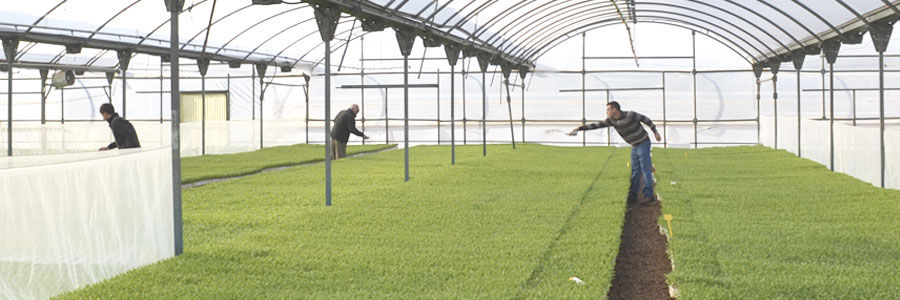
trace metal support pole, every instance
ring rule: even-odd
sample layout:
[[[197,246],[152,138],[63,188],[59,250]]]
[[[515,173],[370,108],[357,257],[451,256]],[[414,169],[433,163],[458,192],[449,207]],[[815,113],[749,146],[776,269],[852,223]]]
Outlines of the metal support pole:
[[[697,114],[697,86],[696,73],[697,75],[696,66],[696,32],[692,30],[692,57],[691,55],[692,63],[692,73],[693,95],[693,111],[694,115],[693,119],[694,131],[694,148],[696,149],[698,146],[698,140],[697,133],[698,135],[697,127],[698,123]]]
[[[179,37],[178,39],[179,14],[182,8],[179,4],[180,0],[168,0],[171,15],[170,52],[171,84],[171,130],[172,168],[173,172],[172,177],[173,183],[172,187],[173,193],[174,229],[174,239],[175,255],[180,255],[183,251],[181,184],[180,149],[180,107],[179,72]]]
[[[65,99],[64,94],[64,90],[66,89],[60,89],[61,99],[60,103],[61,107],[61,113],[60,118],[61,124],[64,124],[65,121],[64,116],[64,101]]]
[[[608,125],[607,128],[607,146],[611,146],[611,130]],[[608,105],[610,102],[610,91],[608,90],[605,91],[606,95],[606,104]],[[583,126],[585,122],[583,119]],[[584,93],[584,88],[582,92]]]
[[[206,110],[205,99],[206,101],[205,75],[202,75],[201,78],[201,155],[205,155],[205,136],[206,114]]]
[[[797,116],[797,153],[798,157],[802,157],[801,146],[802,141],[801,138],[801,122],[802,118],[801,107],[801,69],[797,68]]]
[[[852,90],[852,125],[855,127],[857,124],[856,115],[857,117],[856,110],[857,106],[856,105],[856,89]]]
[[[163,62],[161,58],[160,63],[160,89],[159,87],[160,94],[159,92],[160,98],[160,124],[162,124],[164,120],[163,119],[163,110],[164,92],[163,94],[164,88],[164,75]]]
[[[264,133],[263,131],[264,127],[263,104],[265,91],[264,86],[264,77],[265,75],[262,71],[259,76],[260,80],[260,115],[259,113],[260,119],[260,149],[264,149]],[[328,120],[327,116],[325,119]]]
[[[829,63],[829,73],[830,81],[829,85],[830,103],[830,132],[829,130],[830,138],[830,170],[834,172],[834,90],[833,86],[834,82],[834,76],[833,63]]]
[[[226,121],[230,121],[231,103],[231,94],[230,83],[231,79],[230,72],[225,75],[227,75],[226,80]]]
[[[885,108],[884,101],[885,103],[884,90],[884,51],[879,51],[879,96],[880,140],[881,176],[881,187],[885,189],[885,165],[886,161],[885,142],[885,135],[884,137],[885,129]]]
[[[384,107],[385,111],[385,144],[389,144],[389,122],[388,105],[387,100],[388,102],[388,93],[389,89],[385,87],[385,103]]]
[[[251,67],[252,70],[251,77],[251,120],[255,120],[255,100],[256,72],[255,67]]]
[[[663,121],[662,119],[663,127],[663,138],[664,148],[667,148],[667,128],[666,121],[667,123],[666,104],[666,100],[665,77],[665,72],[662,72],[662,97]]]
[[[824,54],[822,55],[821,56],[821,75],[822,97],[822,119],[823,121],[826,117],[826,106],[825,73],[826,73],[825,66],[825,58]]]
[[[360,38],[360,85],[365,85],[365,81],[364,54],[365,53],[364,46],[364,39],[365,35],[361,35]],[[361,122],[362,128],[364,133],[366,131],[365,124],[365,89],[360,89],[361,108],[360,108],[362,117]],[[367,139],[362,139],[362,145],[365,145]],[[345,55],[346,53],[346,47],[345,49]]]
[[[514,128],[511,107],[511,97],[509,88],[509,84],[508,77],[506,77],[504,81],[506,89],[508,109],[510,122],[511,140],[513,148],[514,149],[516,149],[516,146],[514,136]]]
[[[466,108],[466,83],[465,79],[467,78],[466,69],[464,64],[462,71],[463,82],[462,83],[462,100],[463,116],[462,120],[463,126],[463,141],[464,145],[467,145],[467,120],[466,115],[467,117]]]
[[[437,89],[436,87],[437,107],[437,142],[439,146],[441,143],[440,133],[441,133],[440,107],[440,71],[438,68],[436,76],[438,87]]]
[[[42,125],[46,123],[46,100],[50,93],[47,91],[47,86],[46,81],[49,73],[49,69],[41,69],[39,70],[41,77],[41,123]]]
[[[7,109],[8,107],[7,126],[7,156],[9,157],[13,156],[12,151],[12,110],[13,88],[13,67],[14,55],[10,55],[10,51],[6,50],[7,59],[8,89],[7,93],[8,97],[8,102]],[[7,41],[5,40],[2,42],[7,43]]]
[[[773,95],[774,117],[774,149],[778,149],[778,115],[777,98],[778,100],[777,93],[777,73],[775,73],[772,78],[773,86]]]
[[[521,93],[521,112],[522,134],[522,143],[525,143],[525,129],[526,125],[525,108],[525,86],[524,77],[523,79]]]
[[[326,195],[326,206],[331,206],[332,194],[332,175],[332,157],[333,153],[332,146],[332,141],[329,135],[331,128],[331,111],[330,107],[331,103],[331,54],[330,39],[326,39],[324,42],[325,46],[325,82],[324,93],[325,91],[324,126],[325,151],[326,153],[325,157]]]
[[[451,104],[451,161],[451,165],[455,165],[455,75],[455,64],[451,64],[450,82],[451,84],[450,88]]]
[[[127,72],[124,68],[122,71],[122,118],[127,119],[127,86],[126,84]]]
[[[586,126],[586,91],[585,93],[586,85],[586,69],[585,65],[586,55],[586,34],[584,31],[582,34],[582,68],[581,72],[582,86],[582,126]],[[586,134],[582,134],[583,142],[583,147],[587,146],[586,145]],[[607,95],[608,97],[608,90]],[[609,139],[608,144],[609,146]]]
[[[409,117],[408,110],[408,102],[409,98],[408,91],[409,90],[408,85],[408,53],[404,57],[404,163],[405,161],[404,168],[405,174],[404,181],[408,182],[410,178],[409,173],[409,140],[408,136],[409,132],[408,121]]]
[[[761,118],[760,120],[761,112],[761,83],[758,77],[757,76],[756,82],[756,86],[757,114],[756,118],[757,126],[757,144],[762,145],[761,140]]]
[[[486,123],[486,83],[486,68],[482,68],[482,93],[483,97],[482,106],[483,110],[482,111],[482,120],[481,124],[482,126],[483,148],[483,156],[486,156],[486,136],[487,132]]]
[[[304,85],[305,107],[305,128],[306,144],[309,144],[309,93],[310,85],[309,87],[309,82],[308,80],[305,87]]]

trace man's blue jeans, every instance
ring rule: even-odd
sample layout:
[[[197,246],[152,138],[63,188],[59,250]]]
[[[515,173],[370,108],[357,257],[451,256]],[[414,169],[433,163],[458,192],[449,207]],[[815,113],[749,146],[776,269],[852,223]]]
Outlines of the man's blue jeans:
[[[651,143],[648,137],[648,139],[636,145],[633,145],[631,155],[631,182],[629,194],[636,196],[641,184],[641,179],[643,179],[645,186],[642,191],[645,199],[652,199],[653,195],[653,189],[652,166],[650,154],[651,152]]]

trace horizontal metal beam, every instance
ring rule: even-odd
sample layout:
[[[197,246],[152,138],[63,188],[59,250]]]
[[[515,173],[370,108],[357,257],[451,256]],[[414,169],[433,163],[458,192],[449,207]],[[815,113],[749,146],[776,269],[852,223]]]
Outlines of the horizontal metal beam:
[[[632,56],[602,56],[598,57],[592,56],[588,56],[583,59],[594,60],[626,60],[624,59],[630,60],[635,58]],[[693,59],[693,56],[638,56],[637,59]]]
[[[5,38],[12,38],[27,42],[32,42],[41,44],[66,45],[78,44],[86,48],[90,48],[112,50],[128,50],[138,53],[163,57],[168,58],[170,50],[168,43],[162,44],[155,46],[144,44],[136,45],[131,42],[115,41],[111,40],[89,39],[81,37],[37,32],[10,31],[9,29],[0,29],[0,37]],[[249,64],[264,64],[274,66],[281,66],[287,64],[293,64],[293,62],[286,57],[281,60],[272,60],[271,57],[257,60],[253,59],[242,60],[244,57],[235,57],[219,54],[202,53],[202,51],[190,50],[180,50],[179,58],[195,59],[194,60],[205,57],[215,61],[221,61],[225,62],[238,61]],[[256,54],[264,56],[261,52]],[[238,50],[234,52],[243,52]]]
[[[43,69],[64,70],[92,72],[100,72],[104,73],[109,72],[114,72],[118,69],[109,67],[93,67],[81,65],[63,64],[44,63],[36,62],[27,62],[17,61],[13,63],[13,68],[36,69]],[[0,64],[7,65],[7,61],[4,59],[0,60]]]
[[[408,85],[396,84],[387,84],[383,85],[343,85],[338,88],[345,89],[373,89],[396,88],[402,88],[406,87],[411,88],[437,88],[440,86],[436,84],[412,84]]]
[[[628,91],[651,90],[663,90],[663,87],[634,87],[630,88],[602,88],[580,89],[562,89],[558,91],[562,93],[573,92],[595,92],[618,91]]]
[[[832,90],[835,91],[878,91],[883,89],[877,88],[836,88]],[[808,92],[814,92],[829,91],[833,89],[831,89],[804,89],[801,91]],[[885,88],[882,90],[900,90],[900,88]]]
[[[534,68],[534,63],[526,59],[518,57],[513,57],[492,46],[481,45],[441,30],[437,27],[425,25],[424,20],[419,20],[414,16],[401,12],[389,10],[370,1],[340,0],[308,0],[304,2],[322,5],[337,6],[345,13],[358,18],[365,19],[377,18],[383,20],[387,26],[400,30],[415,30],[419,36],[428,36],[440,39],[440,40],[462,46],[464,48],[474,49],[503,59],[514,65],[523,65],[532,69]]]

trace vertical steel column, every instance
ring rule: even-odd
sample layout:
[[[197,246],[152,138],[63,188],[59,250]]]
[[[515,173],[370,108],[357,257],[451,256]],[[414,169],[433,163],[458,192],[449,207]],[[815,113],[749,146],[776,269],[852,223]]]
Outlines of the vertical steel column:
[[[61,99],[60,103],[61,107],[61,113],[60,118],[61,124],[64,124],[64,99],[65,101],[64,92],[65,88],[60,88]]]
[[[855,127],[857,124],[856,115],[857,117],[856,110],[857,106],[856,105],[856,91],[854,88],[852,91],[852,125]]]
[[[830,138],[830,170],[834,172],[834,91],[833,86],[834,82],[833,63],[829,63],[829,71],[830,81],[829,85],[830,101],[830,132],[829,130]]]
[[[320,35],[324,43],[325,67],[325,84],[324,88],[325,98],[325,104],[323,122],[324,122],[325,158],[325,170],[326,184],[325,188],[326,202],[326,206],[331,206],[332,194],[332,141],[329,135],[331,127],[331,42],[334,38],[336,28],[342,12],[337,8],[338,7],[312,4]]]
[[[264,79],[267,65],[261,64],[257,64],[256,66],[259,72],[260,90],[260,115],[259,113],[260,119],[260,149],[264,149],[264,131],[263,133],[264,125],[263,106],[265,90],[264,85]]]
[[[365,81],[364,54],[364,34],[360,36],[360,84],[361,86],[365,85]],[[365,125],[365,89],[361,87],[360,91],[361,101],[361,106],[360,108],[362,117],[361,122],[363,133],[366,130]],[[362,145],[365,145],[367,139],[362,139]],[[345,49],[345,55],[346,53],[346,47]]]
[[[403,72],[404,81],[403,85],[404,97],[404,117],[403,121],[404,127],[404,181],[408,182],[410,178],[409,171],[409,67],[408,58],[415,43],[416,35],[415,33],[408,30],[397,28],[395,30],[395,34],[401,54],[402,54],[404,63]]]
[[[880,171],[881,187],[886,188],[885,175],[886,168],[885,135],[885,97],[884,92],[885,88],[884,79],[884,53],[889,43],[894,24],[897,20],[890,20],[888,21],[881,21],[873,22],[869,31],[874,45],[878,53],[879,61],[879,101],[880,151],[881,167]]]
[[[436,88],[437,106],[437,144],[440,145],[441,141],[440,135],[441,129],[440,108],[440,71],[438,68],[436,78],[438,87]]]
[[[663,138],[664,148],[667,148],[667,127],[666,123],[667,123],[666,103],[666,99],[665,76],[665,72],[662,72],[662,95],[663,121],[662,119],[663,127]]]
[[[160,90],[159,88],[160,94],[160,124],[164,123],[163,122],[163,112],[164,90],[164,68],[163,61],[164,60],[160,59]]]
[[[881,173],[881,187],[885,189],[885,164],[886,160],[885,145],[885,139],[884,135],[885,131],[885,108],[884,101],[885,103],[884,90],[885,86],[884,83],[884,51],[878,51],[879,55],[879,103],[880,143]]]
[[[251,67],[252,70],[251,77],[251,120],[255,120],[255,96],[256,76],[256,72],[255,67]]]
[[[802,157],[801,146],[802,141],[801,136],[801,122],[802,118],[801,105],[801,68],[796,68],[797,74],[797,116],[798,120],[797,121],[797,131],[798,129],[797,138],[798,143],[797,148],[797,153],[798,157]]]
[[[208,70],[209,64],[209,59],[202,57],[196,60],[197,65],[201,76],[201,155],[205,155],[206,119],[206,85],[205,78]]]
[[[463,116],[462,120],[463,126],[463,144],[467,146],[467,120],[466,115],[467,117],[466,108],[466,83],[467,73],[465,67],[465,61],[462,70],[462,98],[463,104],[462,102]]]
[[[18,40],[4,39],[2,41],[7,63],[8,85],[8,89],[7,93],[8,97],[8,101],[7,132],[7,156],[12,157],[12,110],[13,88],[13,62],[15,59],[18,44]]]
[[[119,66],[122,72],[122,108],[121,106],[122,118],[128,119],[127,118],[127,70],[129,66],[131,57],[132,57],[132,52],[128,50],[117,50],[117,55],[119,63]]]
[[[127,119],[127,85],[126,83],[127,73],[126,69],[123,68],[122,73],[122,117],[123,119]]]
[[[330,43],[331,39],[324,39],[325,63],[325,85],[324,90],[325,94],[324,123],[325,156],[326,196],[326,206],[331,206],[332,198],[332,167],[333,143],[329,135],[331,128],[331,111],[330,107],[331,103],[331,50]],[[323,30],[320,24],[320,32]],[[319,17],[318,10],[316,16]]]
[[[697,72],[696,67],[696,32],[692,31],[692,74],[693,96],[693,109],[694,117],[693,115],[694,135],[694,149],[698,148],[698,139],[697,135],[698,133],[697,127],[698,123],[697,114],[697,83],[696,76]]]
[[[879,113],[880,135],[881,180],[881,187],[885,189],[885,165],[886,161],[885,142],[885,106],[884,87],[885,89],[884,80],[884,51],[878,51],[879,55]],[[855,114],[855,106],[854,109],[854,121],[856,117]]]
[[[171,74],[170,82],[171,90],[171,127],[172,175],[174,235],[174,248],[175,255],[180,255],[183,251],[182,207],[181,188],[180,141],[180,103],[179,70],[179,15],[182,9],[182,1],[178,0],[167,0],[169,4],[167,7],[170,13],[170,23],[171,27],[170,40],[170,54],[169,54]]]
[[[409,97],[408,93],[409,89],[408,75],[408,52],[404,56],[404,163],[405,161],[404,168],[405,173],[404,180],[408,182],[410,178],[409,173],[409,139],[408,135],[409,131],[408,122],[409,118],[408,103]]]
[[[794,67],[796,71],[796,82],[797,104],[797,153],[798,157],[802,157],[801,148],[802,141],[801,138],[801,122],[802,118],[801,103],[801,78],[802,66],[805,61],[805,54],[816,53],[810,51],[810,49],[805,50],[801,49],[793,53],[792,61]],[[821,51],[816,48],[811,48],[817,50]]]
[[[825,76],[826,72],[825,65],[825,54],[821,55],[821,75],[822,97],[822,119],[823,121],[826,117],[826,102],[825,81]]]
[[[609,126],[607,126],[607,146],[611,146],[611,130]],[[606,89],[608,90],[605,90],[606,96],[606,104],[608,105],[610,102],[610,90]],[[583,91],[584,93],[584,89],[582,89]]]
[[[46,81],[49,73],[49,69],[40,69],[39,71],[41,78],[41,123],[42,125],[46,123],[46,100],[49,95],[47,91],[47,86]]]
[[[483,148],[483,156],[486,156],[486,133],[487,135],[486,121],[486,68],[483,68],[481,74],[482,72],[482,93],[483,97],[482,106],[482,120],[481,124],[482,126]]]
[[[230,72],[226,74],[226,121],[230,121],[231,101],[231,94],[230,83],[231,81]]]
[[[586,84],[586,68],[585,64],[586,56],[586,34],[584,31],[582,34],[582,68],[581,72],[582,86],[582,126],[586,126],[586,90],[585,92]],[[587,146],[586,145],[586,134],[582,134],[583,140],[583,147]],[[609,144],[609,138],[608,140],[608,146]],[[608,90],[607,95],[608,97]]]
[[[757,126],[757,144],[762,146],[761,137],[761,117],[760,119],[761,113],[761,83],[758,75],[756,78],[756,88],[757,114],[756,118]]]
[[[455,75],[455,64],[451,64],[450,82],[451,82],[450,90],[451,102],[451,165],[455,165]],[[456,54],[458,55],[458,51]],[[455,57],[454,60],[455,63]]]
[[[774,117],[774,148],[778,150],[778,115],[777,98],[778,100],[777,93],[777,66],[775,72],[774,70],[772,80],[773,84],[773,95]]]
[[[310,82],[311,76],[304,74],[305,84],[304,88],[305,104],[305,136],[306,144],[309,144],[309,96]]]
[[[481,86],[482,84],[482,120],[481,124],[482,128],[483,148],[483,156],[486,156],[486,137],[487,133],[486,120],[486,97],[487,99],[486,90],[486,73],[489,66],[490,59],[487,55],[481,54],[476,54],[476,58],[477,58],[480,69],[481,69],[482,79]]]
[[[205,75],[202,75],[201,78],[201,155],[205,155],[205,136],[206,130],[205,132],[206,118],[206,110],[205,99],[206,101]]]
[[[525,143],[525,129],[526,125],[525,108],[525,87],[524,76],[521,76],[522,80],[521,99],[522,103],[521,104],[521,112],[522,134],[522,143]]]
[[[385,103],[384,107],[385,111],[385,144],[389,144],[389,122],[388,105],[387,100],[388,102],[388,95],[389,89],[385,87]]]
[[[510,123],[511,140],[513,149],[516,149],[516,146],[514,136],[514,128],[512,115],[511,104],[511,95],[509,87],[509,80],[508,80],[510,72],[509,67],[501,66],[501,69],[506,69],[503,71],[504,79],[504,83],[506,91],[506,98],[508,106],[508,110]]]

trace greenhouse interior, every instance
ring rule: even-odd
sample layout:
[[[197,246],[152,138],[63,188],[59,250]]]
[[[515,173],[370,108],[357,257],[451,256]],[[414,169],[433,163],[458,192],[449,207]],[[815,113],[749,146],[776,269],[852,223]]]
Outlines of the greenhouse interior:
[[[890,33],[900,17],[900,0],[672,0],[668,1],[462,0],[35,0],[6,2],[0,10],[0,37],[2,41],[0,117],[0,299],[394,299],[398,298],[533,299],[900,299],[900,71],[900,42]]]

